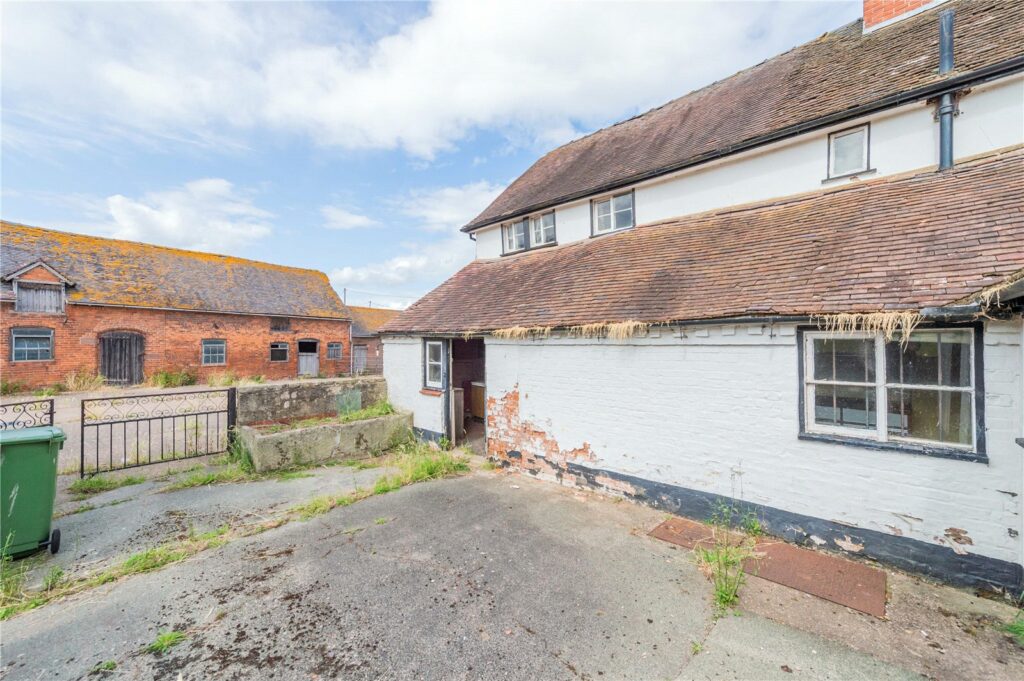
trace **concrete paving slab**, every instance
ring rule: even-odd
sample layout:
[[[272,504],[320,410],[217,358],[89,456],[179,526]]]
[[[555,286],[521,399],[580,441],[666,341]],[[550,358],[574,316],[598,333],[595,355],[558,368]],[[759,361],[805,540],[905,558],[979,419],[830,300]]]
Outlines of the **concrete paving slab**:
[[[702,648],[679,679],[755,679],[766,681],[775,679],[793,681],[801,679],[856,681],[880,681],[892,679],[924,679],[893,664],[879,661],[821,637],[791,629],[750,613],[739,616],[727,615],[718,621]]]

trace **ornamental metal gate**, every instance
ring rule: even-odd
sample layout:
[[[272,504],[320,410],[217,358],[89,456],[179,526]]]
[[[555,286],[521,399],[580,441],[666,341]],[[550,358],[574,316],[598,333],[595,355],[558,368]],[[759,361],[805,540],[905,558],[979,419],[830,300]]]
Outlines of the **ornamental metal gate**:
[[[81,400],[80,477],[106,471],[113,471],[226,452],[232,438],[236,419],[236,389],[229,389],[151,394]]]
[[[0,430],[12,430],[42,426],[52,426],[54,422],[54,399],[41,399],[0,405]]]

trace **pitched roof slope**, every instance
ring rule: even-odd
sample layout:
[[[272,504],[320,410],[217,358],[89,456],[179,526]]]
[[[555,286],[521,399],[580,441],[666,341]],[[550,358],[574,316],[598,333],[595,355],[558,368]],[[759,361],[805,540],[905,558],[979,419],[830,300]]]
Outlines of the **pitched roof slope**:
[[[33,262],[43,261],[76,285],[68,290],[69,303],[94,304],[267,315],[315,317],[348,319],[348,312],[323,272],[277,265],[232,257],[57,231],[7,222],[0,222],[0,274],[7,275]],[[11,283],[3,283],[3,297],[10,297]]]
[[[356,337],[367,337],[376,336],[383,325],[397,315],[400,311],[390,309],[354,306],[348,306],[353,323],[352,334]]]
[[[781,200],[680,218],[531,253],[471,263],[384,327],[385,332],[457,333],[523,326],[555,327],[625,321],[661,322],[775,315],[796,315],[912,309],[948,304],[1004,280],[1024,266],[1024,153],[1020,149],[962,165],[943,173],[932,172],[856,184]]]
[[[972,0],[942,3],[941,8],[955,8],[955,71],[945,76],[938,75],[938,11],[928,11],[864,35],[860,20],[646,113],[567,144],[543,156],[463,229],[467,230],[666,172],[773,133],[786,131],[807,122],[843,112],[1024,55],[1024,4],[1017,0]]]

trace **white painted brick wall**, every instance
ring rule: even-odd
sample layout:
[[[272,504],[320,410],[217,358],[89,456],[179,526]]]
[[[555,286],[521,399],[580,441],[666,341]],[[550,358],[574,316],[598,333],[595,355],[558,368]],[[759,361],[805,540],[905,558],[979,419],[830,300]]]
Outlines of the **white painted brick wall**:
[[[394,406],[414,412],[414,427],[439,433],[443,432],[444,401],[442,397],[422,394],[422,339],[417,337],[385,337],[383,341],[384,363],[384,375],[388,385],[389,400]]]
[[[988,324],[984,347],[988,465],[798,439],[798,368],[794,326],[744,327],[732,325],[692,328],[681,338],[677,332],[625,342],[556,338],[544,341],[505,341],[487,338],[486,377],[489,397],[497,397],[519,386],[521,416],[554,437],[563,451],[589,443],[598,461],[583,464],[694,489],[729,495],[798,513],[941,544],[947,527],[963,528],[975,543],[966,550],[1003,560],[1021,562],[1021,511],[1024,451],[1013,442],[1022,432],[1021,322]]]

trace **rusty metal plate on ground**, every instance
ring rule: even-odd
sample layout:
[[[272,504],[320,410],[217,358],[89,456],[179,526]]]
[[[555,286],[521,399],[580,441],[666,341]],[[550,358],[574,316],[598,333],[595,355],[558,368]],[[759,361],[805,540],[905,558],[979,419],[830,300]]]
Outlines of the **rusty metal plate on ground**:
[[[756,547],[757,559],[748,561],[743,567],[746,572],[820,598],[881,618],[885,618],[886,588],[886,575],[884,571],[860,563],[775,540],[761,540]],[[713,531],[708,525],[682,518],[671,518],[660,524],[649,533],[652,537],[691,549],[700,545],[706,548],[713,545]]]

